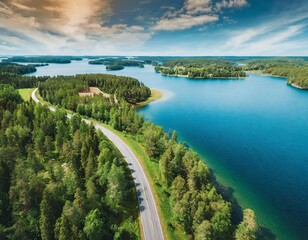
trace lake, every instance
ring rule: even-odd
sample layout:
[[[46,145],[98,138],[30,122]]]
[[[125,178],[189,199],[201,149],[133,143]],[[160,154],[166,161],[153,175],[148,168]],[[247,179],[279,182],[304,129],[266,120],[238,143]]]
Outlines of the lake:
[[[276,235],[277,239],[308,239],[308,208],[307,204],[308,200],[308,91],[299,90],[287,85],[285,79],[251,74],[245,79],[226,80],[222,79],[208,80],[197,80],[178,77],[167,77],[154,72],[153,67],[146,64],[145,68],[126,68],[121,71],[107,72],[113,74],[135,77],[150,87],[160,89],[164,92],[164,98],[138,110],[139,114],[144,114],[146,118],[164,127],[166,131],[176,130],[180,140],[186,143],[197,152],[213,171],[219,182],[230,188],[240,204],[243,208],[252,208],[255,212],[259,223],[268,228]],[[69,75],[81,73],[106,73],[105,67],[97,65],[88,65],[86,60],[73,62],[69,64],[51,64],[46,67],[40,67],[37,72],[29,75]]]

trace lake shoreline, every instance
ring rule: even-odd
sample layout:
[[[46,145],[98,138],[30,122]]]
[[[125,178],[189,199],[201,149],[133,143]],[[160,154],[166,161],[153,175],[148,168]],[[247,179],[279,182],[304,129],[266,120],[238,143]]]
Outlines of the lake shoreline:
[[[153,88],[151,88],[151,96],[146,100],[145,101],[134,104],[135,109],[136,108],[140,108],[145,106],[152,102],[156,101],[162,98],[164,94],[163,93],[163,92],[157,89]]]
[[[249,73],[255,74],[259,74],[259,75],[272,77],[283,78],[287,80],[287,84],[295,88],[302,90],[308,90],[308,88],[302,87],[300,86],[296,83],[290,83],[288,80],[288,78],[282,76],[269,74],[267,73],[265,73],[261,70],[253,70],[248,72],[251,72]]]
[[[235,79],[241,80],[246,78],[249,76],[243,77],[212,77],[208,78],[196,77],[188,77],[188,75],[176,75],[164,74],[160,72],[156,72],[159,73],[163,76],[177,77],[181,78],[194,79],[207,80],[216,79],[233,80],[237,80]]]

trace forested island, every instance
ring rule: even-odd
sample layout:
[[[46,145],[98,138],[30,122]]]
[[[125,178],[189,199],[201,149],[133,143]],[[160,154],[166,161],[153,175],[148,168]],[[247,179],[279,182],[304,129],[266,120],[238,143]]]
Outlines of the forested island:
[[[288,84],[289,84],[300,89],[308,89],[308,58],[302,57],[304,58],[265,58],[248,60],[244,61],[248,64],[244,69],[251,71],[260,71],[265,74],[268,74],[274,76],[283,77],[288,79]]]
[[[247,76],[242,67],[237,66],[231,61],[220,58],[174,58],[168,59],[164,60],[161,64],[156,64],[155,71],[165,75],[174,76],[179,76],[191,78],[199,78],[203,79],[214,78],[241,78]]]
[[[64,64],[68,64],[72,62],[70,61],[81,61],[82,59],[81,57],[67,56],[24,56],[15,56],[5,59],[3,59],[2,62],[6,62],[9,63],[13,62],[32,63],[49,63]]]
[[[124,66],[122,65],[114,64],[112,65],[108,65],[106,66],[106,70],[113,71],[123,70],[124,68]]]
[[[101,58],[103,59],[98,59],[89,61],[89,64],[96,65],[106,65],[106,69],[112,71],[125,69],[123,68],[127,67],[138,67],[143,68],[144,66],[142,61],[129,60],[126,58]]]
[[[0,62],[0,74],[5,72],[6,73],[24,74],[32,73],[37,71],[36,69],[37,65],[23,65],[12,63]]]

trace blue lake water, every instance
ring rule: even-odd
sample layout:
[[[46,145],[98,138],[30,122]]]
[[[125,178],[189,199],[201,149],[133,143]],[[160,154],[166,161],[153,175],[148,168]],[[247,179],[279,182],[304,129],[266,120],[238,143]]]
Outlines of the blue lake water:
[[[220,182],[234,190],[234,195],[243,208],[252,208],[255,212],[259,223],[271,229],[278,239],[308,239],[308,132],[308,91],[299,90],[287,85],[285,79],[249,74],[248,78],[240,80],[196,80],[177,77],[166,77],[154,72],[153,66],[145,66],[145,68],[127,68],[121,71],[107,72],[114,74],[134,77],[153,88],[162,89],[165,95],[163,99],[152,103],[138,111],[148,119],[164,127],[165,131],[177,130],[179,138],[200,154],[213,171]],[[105,66],[88,65],[86,60],[69,64],[51,64],[46,67],[38,68],[37,72],[30,75],[71,75],[81,73],[106,73]]]

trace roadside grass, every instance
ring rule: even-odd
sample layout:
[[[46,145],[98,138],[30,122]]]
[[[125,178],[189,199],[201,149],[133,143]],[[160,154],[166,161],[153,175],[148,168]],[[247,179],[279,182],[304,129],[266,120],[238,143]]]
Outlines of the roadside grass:
[[[145,101],[137,103],[133,106],[135,106],[135,108],[139,108],[144,106],[150,103],[151,102],[159,99],[162,98],[163,94],[163,93],[156,89],[151,89],[151,96]]]
[[[32,91],[36,88],[24,88],[22,89],[18,89],[19,93],[24,101],[29,101],[31,96]]]

